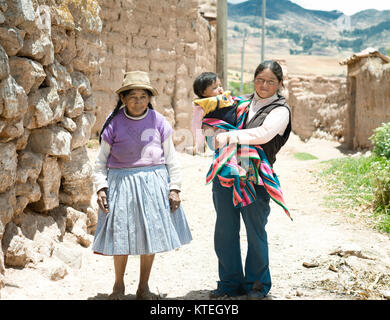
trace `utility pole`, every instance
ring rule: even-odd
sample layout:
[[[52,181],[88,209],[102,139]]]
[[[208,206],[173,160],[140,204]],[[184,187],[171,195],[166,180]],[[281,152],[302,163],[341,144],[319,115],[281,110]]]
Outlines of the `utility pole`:
[[[218,76],[221,81],[224,88],[227,88],[228,84],[227,83],[227,0],[217,0],[217,46],[216,50],[217,54],[216,61],[217,64],[216,69]]]
[[[261,62],[265,61],[264,60],[265,48],[265,24],[266,6],[266,0],[262,0],[262,37],[261,54]]]
[[[241,77],[240,90],[240,94],[243,94],[243,86],[244,68],[244,62],[245,48],[245,44],[247,40],[247,29],[245,29],[244,33],[242,49],[241,56]]]

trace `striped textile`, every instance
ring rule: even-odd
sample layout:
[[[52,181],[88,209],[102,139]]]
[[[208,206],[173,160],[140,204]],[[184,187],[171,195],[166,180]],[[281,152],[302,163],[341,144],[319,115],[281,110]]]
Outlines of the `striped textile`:
[[[292,220],[290,213],[285,204],[279,180],[268,160],[264,151],[260,145],[246,145],[230,144],[215,150],[212,164],[206,176],[206,183],[209,184],[217,176],[222,186],[233,188],[233,202],[236,207],[243,207],[253,203],[256,199],[255,185],[263,185],[272,199],[283,208],[288,217]],[[212,118],[203,118],[203,124],[228,131],[242,129],[251,100],[244,100],[240,97],[235,97],[235,102],[237,106],[237,127],[218,119]]]

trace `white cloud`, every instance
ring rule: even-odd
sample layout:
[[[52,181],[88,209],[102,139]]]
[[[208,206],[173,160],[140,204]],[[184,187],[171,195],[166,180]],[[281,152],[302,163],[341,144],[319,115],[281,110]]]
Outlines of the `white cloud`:
[[[363,0],[346,1],[336,0],[319,1],[311,0],[290,0],[307,9],[322,10],[329,11],[333,10],[337,10],[342,12],[348,15],[351,15],[357,12],[368,9],[385,10],[390,10],[390,1],[376,0],[369,0],[371,1]]]

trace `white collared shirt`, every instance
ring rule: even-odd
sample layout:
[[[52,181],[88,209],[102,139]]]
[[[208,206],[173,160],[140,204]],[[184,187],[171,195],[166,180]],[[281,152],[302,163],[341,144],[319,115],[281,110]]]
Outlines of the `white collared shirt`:
[[[278,134],[283,135],[289,123],[289,110],[284,107],[277,107],[270,112],[265,119],[262,125],[259,127],[228,132],[236,136],[240,144],[256,145],[257,144],[264,144],[270,141]],[[273,102],[278,98],[276,94],[269,98],[263,99],[258,96],[255,91],[254,97],[251,103],[246,124],[253,118],[257,111]]]

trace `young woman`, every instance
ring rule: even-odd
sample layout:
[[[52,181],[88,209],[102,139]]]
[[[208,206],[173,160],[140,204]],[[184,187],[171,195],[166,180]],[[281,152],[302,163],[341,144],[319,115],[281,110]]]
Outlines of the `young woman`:
[[[269,268],[269,264],[267,234],[265,228],[270,210],[269,202],[270,196],[263,185],[255,185],[256,200],[249,205],[239,208],[235,207],[232,200],[232,189],[221,185],[219,179],[213,179],[213,200],[217,218],[215,228],[214,241],[215,249],[219,264],[219,275],[218,288],[210,293],[210,297],[214,298],[226,295],[231,296],[241,295],[246,293],[249,299],[263,299],[268,293],[271,287],[271,278]],[[254,76],[254,83],[255,93],[240,97],[239,102],[247,105],[245,124],[243,129],[219,133],[216,137],[216,147],[236,143],[242,145],[260,145],[263,149],[271,166],[275,163],[277,153],[286,142],[291,131],[291,113],[284,97],[278,93],[283,84],[283,74],[281,66],[276,61],[265,61],[257,67]],[[244,271],[242,266],[239,234],[240,228],[240,212],[245,224],[247,234],[248,248]]]

